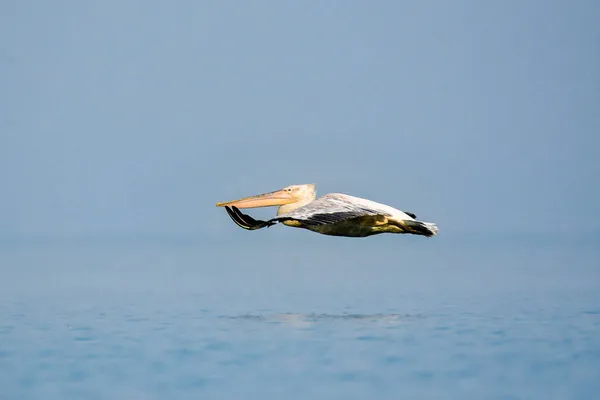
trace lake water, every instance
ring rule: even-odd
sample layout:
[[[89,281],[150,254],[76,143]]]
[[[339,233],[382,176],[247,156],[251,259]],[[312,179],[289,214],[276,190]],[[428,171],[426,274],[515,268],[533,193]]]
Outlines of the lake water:
[[[227,240],[173,239],[2,242],[0,249],[0,399],[241,399],[597,399],[600,392],[600,252],[597,237],[585,239],[487,238],[430,238],[383,236],[359,240],[300,235],[237,235]]]

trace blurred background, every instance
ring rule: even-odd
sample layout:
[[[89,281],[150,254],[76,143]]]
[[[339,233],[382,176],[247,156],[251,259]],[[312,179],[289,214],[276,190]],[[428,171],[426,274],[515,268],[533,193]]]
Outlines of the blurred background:
[[[600,66],[598,8],[595,2],[410,2],[201,2],[117,1],[88,2],[57,1],[53,2],[3,2],[1,15],[0,176],[0,233],[5,240],[101,238],[150,236],[245,240],[248,233],[238,230],[213,203],[300,183],[316,183],[319,193],[345,192],[402,208],[440,224],[441,238],[466,234],[583,235],[598,234],[600,114]],[[313,240],[310,234],[286,229],[271,230],[294,241]],[[314,247],[328,242],[314,238]]]
[[[600,5],[593,1],[387,1],[253,2],[164,1],[4,1],[0,3],[0,340],[0,398],[112,398],[189,398],[190,394],[227,394],[232,398],[277,394],[272,398],[340,394],[345,398],[397,398],[398,390],[418,398],[471,398],[482,390],[502,398],[589,398],[598,392],[600,289],[600,134]],[[387,235],[356,239],[330,237],[280,226],[249,233],[237,227],[215,203],[304,183],[316,183],[318,194],[342,192],[384,203],[438,224],[441,233],[433,238]],[[281,331],[268,324],[251,325],[236,318],[269,322],[282,312],[315,331]],[[386,316],[425,316],[386,332]],[[377,321],[338,325],[349,314]],[[249,214],[262,219],[273,215],[276,209],[257,209]]]

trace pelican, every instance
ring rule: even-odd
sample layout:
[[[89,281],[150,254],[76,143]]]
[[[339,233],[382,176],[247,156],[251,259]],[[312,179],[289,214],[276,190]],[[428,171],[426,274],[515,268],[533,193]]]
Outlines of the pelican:
[[[290,185],[279,190],[226,202],[215,203],[217,207],[224,207],[232,220],[239,226],[248,230],[255,230],[281,223],[287,226],[307,229],[311,231],[326,235],[352,237],[364,237],[384,233],[412,234],[430,237],[438,234],[438,229],[434,223],[418,221],[415,214],[401,211],[392,207],[369,200],[339,193],[330,193],[316,199],[315,184]],[[257,220],[246,214],[242,213],[239,209],[262,207],[279,206],[276,217],[267,221]]]

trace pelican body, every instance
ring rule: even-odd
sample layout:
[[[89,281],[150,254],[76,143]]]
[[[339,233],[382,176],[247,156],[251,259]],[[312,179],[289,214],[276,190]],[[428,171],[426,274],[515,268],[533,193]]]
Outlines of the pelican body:
[[[225,207],[231,219],[239,226],[248,230],[255,230],[281,223],[287,226],[302,228],[325,235],[355,237],[364,237],[383,233],[414,234],[429,237],[436,235],[439,230],[434,223],[418,221],[415,214],[401,211],[392,207],[369,200],[339,193],[332,193],[316,198],[315,186],[311,183],[301,185],[292,185],[276,191],[226,202],[217,203],[216,207]],[[240,209],[261,207],[279,206],[276,217],[267,221],[256,220],[250,216],[241,212]]]

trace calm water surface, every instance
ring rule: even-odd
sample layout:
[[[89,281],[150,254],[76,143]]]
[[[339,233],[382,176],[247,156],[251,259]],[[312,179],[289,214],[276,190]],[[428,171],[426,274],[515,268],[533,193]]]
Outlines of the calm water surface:
[[[332,240],[328,250],[311,251],[311,243],[253,242],[247,244],[151,241],[119,243],[3,243],[0,258],[0,399],[218,399],[263,398],[374,399],[595,399],[600,391],[600,252],[594,242],[501,241],[458,243],[383,237],[379,240],[352,241]]]

